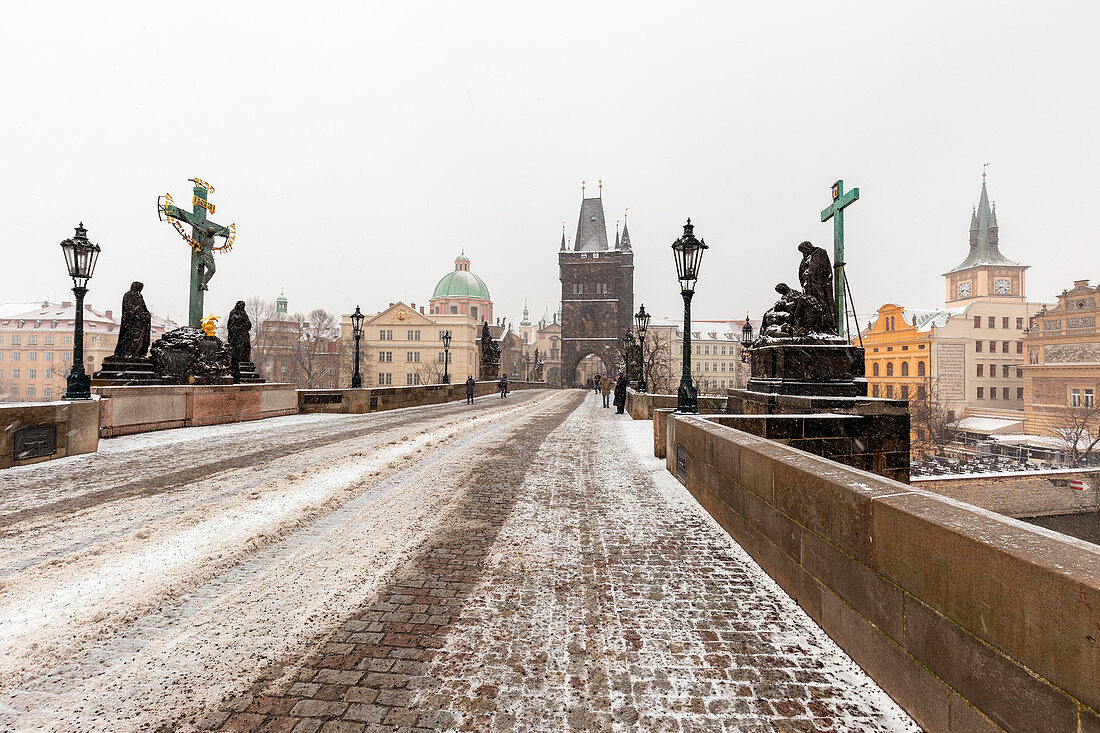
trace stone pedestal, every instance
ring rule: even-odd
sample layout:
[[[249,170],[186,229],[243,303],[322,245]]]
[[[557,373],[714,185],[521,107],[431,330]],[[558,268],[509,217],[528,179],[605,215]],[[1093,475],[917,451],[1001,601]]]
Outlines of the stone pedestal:
[[[751,349],[751,375],[745,389],[750,392],[829,397],[865,397],[867,393],[864,365],[864,349],[846,344],[778,344]]]
[[[252,361],[237,362],[232,369],[234,383],[261,383],[265,381],[260,375]]]
[[[109,356],[104,359],[100,369],[92,377],[92,386],[108,386],[145,385],[160,384],[164,382],[157,374],[151,359],[143,357],[131,357]]]

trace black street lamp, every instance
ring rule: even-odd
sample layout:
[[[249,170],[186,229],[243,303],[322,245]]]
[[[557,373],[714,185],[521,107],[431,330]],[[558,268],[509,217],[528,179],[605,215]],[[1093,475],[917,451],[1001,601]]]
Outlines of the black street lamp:
[[[691,322],[690,305],[698,275],[703,251],[708,248],[704,241],[696,238],[693,233],[693,226],[689,218],[684,226],[684,234],[672,244],[684,303],[684,333],[682,353],[682,374],[678,392],[677,413],[698,413],[697,391],[692,382],[691,371]]]
[[[354,313],[350,316],[353,328],[353,334],[355,343],[354,364],[354,373],[351,382],[351,388],[362,388],[362,376],[360,366],[360,343],[363,333],[363,323],[365,318],[360,309],[359,305],[357,305]]]
[[[749,350],[753,342],[753,329],[747,313],[745,322],[742,328],[740,342],[742,347],[741,352],[741,361],[744,363],[749,363],[751,358],[751,353]]]
[[[644,370],[645,358],[644,343],[645,337],[651,317],[644,309],[644,304],[642,304],[637,314],[635,314],[635,323],[639,341],[639,378],[637,386],[637,391],[644,394],[647,390],[647,384],[645,379]]]
[[[452,335],[450,329],[443,332],[441,337],[444,347],[444,374],[442,380],[443,384],[450,384],[449,369],[449,347],[452,341]]]
[[[69,274],[74,283],[73,292],[75,296],[76,312],[74,326],[73,357],[72,367],[67,379],[67,387],[64,399],[70,400],[83,399],[91,399],[90,378],[85,371],[83,348],[83,303],[87,288],[87,283],[91,279],[101,248],[87,239],[87,231],[81,223],[75,230],[75,236],[61,243]]]

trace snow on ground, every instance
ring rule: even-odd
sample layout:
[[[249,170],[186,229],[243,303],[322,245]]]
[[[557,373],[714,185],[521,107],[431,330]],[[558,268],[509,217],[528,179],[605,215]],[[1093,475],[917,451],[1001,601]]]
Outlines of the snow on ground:
[[[440,508],[462,492],[463,469],[486,444],[508,437],[531,411],[530,406],[554,400],[551,394],[517,400],[427,424],[423,413],[406,412],[404,422],[385,433],[386,440],[356,450],[354,444],[332,459],[249,486],[250,467],[213,475],[195,483],[208,499],[188,495],[187,507],[160,520],[103,540],[92,538],[48,559],[11,572],[0,586],[0,728],[75,730],[120,730],[137,723],[176,718],[184,711],[216,703],[233,686],[246,684],[264,664],[296,649],[340,617],[349,604],[360,603],[445,514]],[[256,424],[193,429],[122,439],[133,451],[178,450],[179,444],[219,437],[258,441],[288,427],[316,424],[323,429],[311,437],[318,440],[338,421],[311,418]],[[106,502],[77,512],[79,526],[90,533],[114,523],[119,502]],[[33,552],[35,548],[19,547],[18,523],[2,540],[17,552]]]

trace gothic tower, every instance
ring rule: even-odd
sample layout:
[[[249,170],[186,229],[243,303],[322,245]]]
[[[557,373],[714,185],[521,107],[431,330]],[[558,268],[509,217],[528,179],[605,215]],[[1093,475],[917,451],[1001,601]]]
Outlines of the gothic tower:
[[[946,306],[951,307],[965,305],[979,299],[990,298],[1023,302],[1026,294],[1025,272],[1028,267],[1007,258],[999,251],[999,233],[995,205],[990,205],[984,172],[978,205],[972,212],[969,237],[969,252],[964,261],[944,275],[947,281]]]
[[[562,287],[561,325],[562,329],[562,381],[564,386],[574,386],[576,370],[581,360],[590,355],[596,355],[603,363],[603,370],[614,371],[619,363],[623,336],[632,329],[633,305],[633,254],[625,225],[614,250],[609,248],[601,191],[599,198],[583,198],[573,250],[566,250],[564,234],[559,255],[559,270]]]

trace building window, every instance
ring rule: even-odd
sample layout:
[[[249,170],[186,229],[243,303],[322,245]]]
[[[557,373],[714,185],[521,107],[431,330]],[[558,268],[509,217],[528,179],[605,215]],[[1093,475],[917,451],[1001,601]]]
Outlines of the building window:
[[[908,399],[909,395],[909,385],[903,384],[900,389],[901,389],[901,399]]]
[[[1010,400],[1010,388],[1008,387],[1003,387],[1002,390],[1002,398],[1006,400]]]
[[[984,398],[984,388],[982,387],[977,387],[976,394],[976,398],[980,400]]]
[[[1010,369],[1009,365],[1002,365],[1002,378],[1008,378],[1009,376]]]
[[[1086,388],[1083,392],[1083,403],[1086,408],[1092,408],[1094,405],[1094,390],[1090,388]]]
[[[993,316],[989,316],[988,319],[988,327],[991,329],[996,327],[996,318]]]
[[[18,386],[12,386],[11,389],[11,396],[14,397],[19,397],[20,393],[20,391]]]
[[[37,361],[38,353],[39,352],[33,351],[32,352],[28,352],[28,361]]]
[[[62,341],[63,345],[73,345],[73,334],[64,334]]]
[[[1023,354],[1023,346],[1022,341],[1017,341],[1016,344],[1016,353],[1019,354]]]
[[[1016,378],[1019,379],[1023,378],[1023,372],[1021,368],[1016,368]]]
[[[1023,400],[1024,396],[1024,390],[1022,387],[1018,388],[1017,387],[1016,395],[1016,399],[1019,400]]]
[[[409,351],[411,352],[406,352],[406,362],[420,362],[420,352],[413,352]]]
[[[66,363],[71,361],[71,353],[65,351],[62,355],[62,361],[66,362]]]
[[[879,376],[879,364],[878,362],[874,362],[872,366],[872,375],[876,377]]]
[[[478,317],[478,309],[476,306],[472,306],[470,310],[471,317],[476,321],[477,321]]]
[[[379,340],[393,340],[393,333],[392,329],[380,329],[379,334]]]
[[[924,385],[917,385],[917,398],[923,400],[926,396],[926,391]]]
[[[12,353],[12,360],[15,361],[20,361],[21,357],[21,352],[16,351]]]
[[[13,334],[11,338],[11,344],[14,346],[21,345],[21,335],[17,334]]]
[[[44,388],[43,396],[48,399],[52,398],[53,394],[53,390],[51,386]]]
[[[976,365],[976,377],[984,377],[984,365],[980,363]]]
[[[876,398],[880,396],[880,385],[876,383],[872,385],[872,396]]]
[[[901,376],[905,377],[909,376],[909,366],[908,362],[902,362],[901,367]]]
[[[885,390],[886,388],[886,398],[893,398],[893,384],[887,384]]]
[[[406,375],[407,379],[406,384],[410,386],[416,385],[420,385],[420,377],[419,373],[410,373]]]
[[[902,351],[907,351],[909,350],[909,346],[907,345],[903,345],[901,348]]]
[[[1018,330],[1022,330],[1023,328],[1023,318],[1021,317],[1017,317],[1016,320],[1016,329]]]
[[[392,384],[392,373],[378,373],[378,384],[383,386]]]
[[[997,342],[995,341],[989,341],[989,352],[991,353],[995,353],[996,351],[996,346]]]
[[[33,368],[32,369],[28,369],[28,379],[36,379],[37,377],[37,370]]]
[[[981,316],[974,316],[973,319],[974,324],[974,328],[981,328]]]
[[[392,362],[392,351],[380,351],[378,361],[381,362]]]
[[[1002,341],[1002,353],[1007,354],[1009,353],[1009,341]]]
[[[50,362],[54,361],[54,352],[46,352],[45,355],[45,361]]]
[[[990,399],[992,400],[996,400],[997,398],[997,388],[995,387],[991,387],[990,390]]]
[[[420,341],[420,330],[418,329],[416,330],[408,330],[407,335],[407,340],[414,341]]]
[[[36,395],[36,389],[34,386],[30,386],[27,390],[27,397],[35,397]]]
[[[53,377],[53,370],[51,369],[46,369],[44,375],[47,380],[54,378]]]
[[[983,342],[979,340],[975,342],[975,346],[976,352],[980,352],[979,353],[983,351]]]
[[[921,361],[917,361],[917,376],[925,376],[926,372],[925,362]]]
[[[1009,317],[1002,317],[1002,328],[1004,329],[1008,329],[1009,327]]]
[[[886,376],[893,376],[894,371],[892,362],[888,362],[886,365]]]
[[[37,339],[37,335],[33,334],[29,334],[27,344],[32,346],[38,343]]]
[[[16,368],[17,369],[12,369],[11,374],[12,378],[17,380],[20,376],[20,369]]]
[[[3,369],[0,369],[0,378],[3,378]]]

